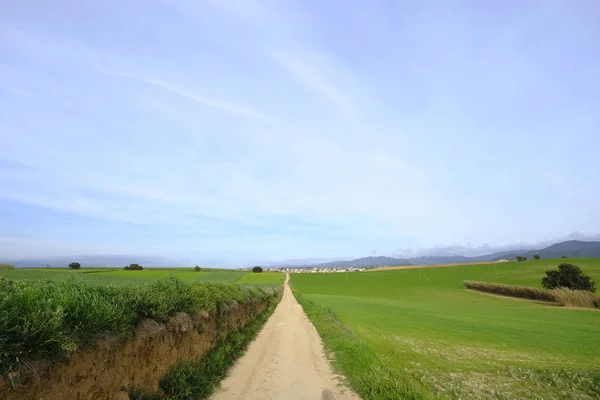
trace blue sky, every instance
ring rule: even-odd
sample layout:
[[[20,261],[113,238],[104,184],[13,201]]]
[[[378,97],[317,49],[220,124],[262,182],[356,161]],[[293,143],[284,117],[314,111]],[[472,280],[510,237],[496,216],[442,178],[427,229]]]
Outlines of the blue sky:
[[[468,254],[507,247],[530,246],[568,237],[599,238],[600,54],[600,4],[595,1],[458,2],[436,1],[229,1],[145,0],[88,2],[59,0],[51,3],[10,2],[0,15],[0,256],[6,258],[80,254],[151,254],[188,259],[197,263],[213,259],[230,266],[269,260],[348,258],[376,254],[404,256],[448,252]]]

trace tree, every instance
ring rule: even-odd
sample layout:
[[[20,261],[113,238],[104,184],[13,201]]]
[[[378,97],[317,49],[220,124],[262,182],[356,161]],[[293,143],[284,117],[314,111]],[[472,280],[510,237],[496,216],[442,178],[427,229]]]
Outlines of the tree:
[[[68,265],[71,269],[79,269],[81,268],[81,264],[77,262],[73,262]]]
[[[194,270],[197,272],[200,272],[201,270],[202,269],[198,266],[195,266]]]
[[[565,263],[561,263],[556,270],[552,270],[546,271],[546,275],[542,280],[542,286],[548,289],[552,289],[560,287],[563,287],[575,290],[583,290],[593,292],[595,292],[595,282],[591,280],[591,277],[583,273],[580,267],[572,264]]]
[[[527,257],[522,256],[518,256],[516,257],[517,261],[519,261],[520,262],[528,260],[527,259]]]
[[[567,258],[569,257],[565,255],[564,255],[560,258],[566,259]]]
[[[542,257],[538,254],[534,254],[533,257],[535,260],[540,260],[541,258]]]
[[[127,270],[143,270],[143,267],[141,265],[137,264],[130,264],[130,265],[125,267],[124,269]]]
[[[263,270],[262,267],[258,266],[256,266],[252,268],[252,272],[256,273],[260,273],[264,271]]]
[[[15,269],[16,267],[14,265],[10,264],[0,264],[0,270]]]

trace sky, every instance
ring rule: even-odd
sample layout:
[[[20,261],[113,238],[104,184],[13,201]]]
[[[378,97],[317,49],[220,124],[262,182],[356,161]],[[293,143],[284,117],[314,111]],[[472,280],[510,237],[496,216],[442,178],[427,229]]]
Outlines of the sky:
[[[0,258],[19,258],[81,254],[145,254],[230,266],[281,260],[350,258],[376,254],[401,256],[449,253],[469,254],[516,246],[532,246],[566,238],[600,238],[600,156],[600,4],[596,1],[442,1],[190,0],[70,1],[38,2],[4,1],[0,18]]]

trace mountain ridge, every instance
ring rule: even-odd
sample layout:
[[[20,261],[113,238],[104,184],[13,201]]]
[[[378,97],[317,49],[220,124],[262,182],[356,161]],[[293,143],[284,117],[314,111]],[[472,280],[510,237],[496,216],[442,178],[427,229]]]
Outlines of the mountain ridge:
[[[514,260],[518,256],[524,256],[530,259],[537,253],[543,258],[558,258],[565,256],[572,258],[591,258],[600,257],[600,241],[586,241],[571,240],[557,243],[541,249],[521,250],[511,250],[492,253],[490,254],[470,257],[457,255],[443,256],[424,256],[408,258],[400,258],[380,256],[374,256],[364,257],[352,260],[345,260],[309,265],[313,267],[367,267],[394,266],[421,265],[446,264],[477,262],[485,262],[498,261],[504,259]]]

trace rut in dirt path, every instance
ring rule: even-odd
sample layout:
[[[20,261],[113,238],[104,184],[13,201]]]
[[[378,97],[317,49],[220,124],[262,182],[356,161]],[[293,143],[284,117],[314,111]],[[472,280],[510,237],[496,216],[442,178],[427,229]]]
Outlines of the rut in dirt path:
[[[229,372],[228,376],[221,382],[221,386],[211,398],[211,400],[331,400],[360,400],[358,396],[349,389],[341,386],[340,377],[333,372],[326,358],[320,337],[289,289],[289,274],[285,282],[282,300],[244,356],[239,359]]]

